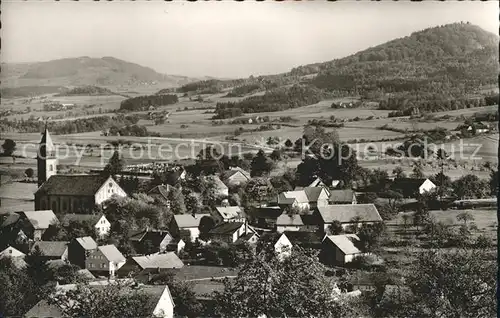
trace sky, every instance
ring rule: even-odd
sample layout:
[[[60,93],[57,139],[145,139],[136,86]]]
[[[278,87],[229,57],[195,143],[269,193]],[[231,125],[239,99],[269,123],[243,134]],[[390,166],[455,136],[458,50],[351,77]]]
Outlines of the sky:
[[[480,1],[411,2],[368,2],[364,1],[326,2],[322,1],[284,2],[235,2],[231,1],[209,2],[158,2],[132,1],[92,2],[84,0],[79,2],[27,1],[10,0],[1,2],[2,22],[1,34],[2,46],[0,57],[1,62],[31,62],[83,56],[98,57],[111,56],[152,68],[162,73],[192,76],[210,76],[226,78],[244,77],[285,72],[296,66],[339,58],[428,27],[463,21],[468,21],[498,35],[499,10],[497,1]]]

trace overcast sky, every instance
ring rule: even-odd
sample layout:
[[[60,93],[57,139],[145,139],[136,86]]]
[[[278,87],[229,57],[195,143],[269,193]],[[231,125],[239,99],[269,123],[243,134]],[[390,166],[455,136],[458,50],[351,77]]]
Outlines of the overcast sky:
[[[22,62],[43,61],[61,58],[85,56],[96,57],[111,56],[154,68],[159,72],[192,76],[243,77],[254,75],[285,72],[298,65],[330,60],[348,55],[355,52],[428,27],[462,21],[468,21],[498,35],[498,2],[456,1],[418,3],[400,2],[357,2],[349,1],[337,3],[320,1],[310,2],[192,2],[94,2],[14,1],[2,1],[1,62]]]

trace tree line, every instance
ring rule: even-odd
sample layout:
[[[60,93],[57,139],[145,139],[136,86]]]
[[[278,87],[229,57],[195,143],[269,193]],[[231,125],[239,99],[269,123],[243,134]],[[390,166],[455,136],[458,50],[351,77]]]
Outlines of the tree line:
[[[167,94],[165,95],[151,95],[141,96],[130,98],[125,100],[120,103],[120,110],[129,111],[139,111],[148,110],[152,106],[156,108],[160,106],[174,104],[178,102],[178,97],[174,94]]]

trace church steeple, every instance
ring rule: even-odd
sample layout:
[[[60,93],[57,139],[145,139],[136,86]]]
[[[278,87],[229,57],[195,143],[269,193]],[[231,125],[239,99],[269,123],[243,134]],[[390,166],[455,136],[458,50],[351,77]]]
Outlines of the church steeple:
[[[51,137],[46,123],[39,146],[37,157],[37,167],[38,183],[39,187],[53,175],[57,174],[57,163],[56,150]]]

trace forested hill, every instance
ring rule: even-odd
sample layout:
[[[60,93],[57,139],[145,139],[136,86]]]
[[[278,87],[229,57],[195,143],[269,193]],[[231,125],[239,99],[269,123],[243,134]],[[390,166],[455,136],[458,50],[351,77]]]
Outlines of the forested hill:
[[[228,87],[235,87],[229,95],[241,96],[243,92],[253,92],[257,90],[268,90],[276,87],[298,83],[311,84],[321,89],[340,95],[356,93],[376,93],[375,98],[381,98],[385,93],[404,92],[446,93],[456,98],[460,94],[472,92],[482,85],[496,84],[498,76],[498,36],[469,23],[455,23],[422,30],[406,37],[393,40],[340,59],[297,67],[287,73],[268,76],[261,76],[229,81],[212,81],[198,82],[183,86],[180,91],[216,92]]]
[[[442,91],[445,85],[447,89],[454,85],[457,89],[472,88],[482,85],[496,83],[498,75],[498,36],[485,31],[479,27],[468,23],[456,23],[432,28],[413,33],[409,36],[388,42],[341,59],[293,68],[290,74],[300,76],[319,73],[312,82],[320,88],[329,90],[344,89],[370,90],[379,89],[396,91],[421,90]]]

